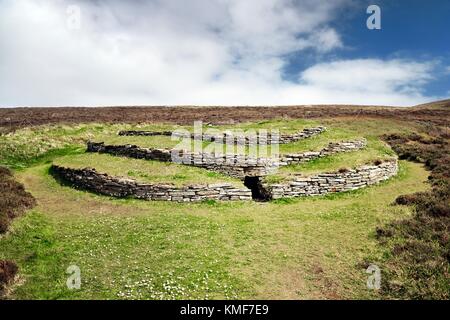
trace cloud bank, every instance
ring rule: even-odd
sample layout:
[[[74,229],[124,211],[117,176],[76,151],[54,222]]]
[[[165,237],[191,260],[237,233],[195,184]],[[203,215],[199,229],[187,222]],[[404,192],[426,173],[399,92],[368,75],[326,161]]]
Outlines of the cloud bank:
[[[338,32],[331,26],[340,8],[347,5],[350,0],[326,1],[231,0],[149,1],[80,1],[75,4],[80,10],[80,29],[72,29],[70,23],[74,13],[67,8],[74,3],[65,1],[6,1],[0,1],[0,106],[71,106],[122,105],[282,105],[305,104],[364,104],[413,105],[434,99],[423,95],[422,87],[432,79],[434,63],[396,59],[392,60],[366,59],[324,61],[299,71],[297,79],[284,79],[283,73],[289,62],[286,56],[294,54],[300,56],[306,51],[325,56],[346,46]]]

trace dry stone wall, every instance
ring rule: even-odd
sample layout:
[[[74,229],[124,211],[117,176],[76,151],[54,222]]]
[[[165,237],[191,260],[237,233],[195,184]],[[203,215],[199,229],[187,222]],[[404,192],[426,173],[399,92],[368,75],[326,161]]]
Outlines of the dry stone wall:
[[[218,134],[205,133],[199,134],[194,133],[188,134],[180,132],[162,131],[145,131],[133,130],[121,131],[117,134],[121,136],[155,136],[159,135],[179,137],[185,137],[197,140],[212,141],[229,144],[243,144],[247,145],[258,144],[262,145],[269,144],[285,144],[308,138],[321,133],[327,129],[320,125],[319,127],[307,128],[293,134],[275,134],[268,132],[267,135],[247,135],[243,136],[235,135],[231,132],[227,132]]]
[[[271,159],[265,158],[256,158],[243,155],[204,153],[197,153],[185,150],[146,148],[139,147],[135,145],[104,145],[104,143],[98,143],[88,142],[87,147],[87,152],[93,152],[106,153],[119,156],[124,156],[139,159],[154,160],[166,162],[172,162],[199,167],[221,173],[238,178],[243,178],[246,176],[259,176],[267,174],[270,167]]]
[[[195,166],[218,172],[242,179],[247,176],[264,176],[275,171],[277,167],[303,162],[341,152],[347,152],[357,150],[363,148],[367,143],[363,140],[357,140],[335,143],[331,143],[325,148],[317,152],[308,152],[300,154],[295,154],[283,155],[281,159],[260,157],[258,158],[245,155],[229,154],[218,154],[203,152],[193,152],[185,150],[177,150],[150,148],[144,148],[134,145],[106,145],[103,143],[97,143],[89,142],[87,146],[87,152],[93,152],[106,153],[114,155],[123,156],[139,159],[154,160],[166,162],[174,162],[182,164]]]
[[[118,134],[120,136],[170,136],[172,135],[172,131],[153,131],[133,130],[122,130],[124,131],[119,131]]]
[[[355,151],[361,149],[365,147],[367,143],[365,139],[360,140],[346,141],[334,143],[329,143],[328,146],[321,150],[316,152],[313,151],[295,154],[290,154],[282,155],[280,165],[288,165],[301,163],[310,161],[319,158],[343,152],[348,152]]]
[[[52,174],[75,187],[114,197],[132,197],[137,199],[188,202],[202,201],[207,199],[220,200],[252,200],[252,193],[251,189],[239,189],[228,183],[201,185],[193,185],[178,187],[171,184],[149,184],[136,182],[135,180],[113,177],[106,174],[99,173],[94,169],[89,168],[79,169],[69,168],[53,165],[51,169]],[[309,177],[299,177],[292,181],[281,184],[270,184],[263,181],[258,182],[258,193],[264,195],[265,199],[273,199],[306,196],[324,195],[330,193],[349,191],[358,189],[384,181],[397,174],[398,170],[398,163],[396,159],[373,165],[368,165],[344,172],[324,173]]]
[[[134,180],[108,176],[91,168],[75,169],[53,165],[51,169],[54,175],[78,188],[89,190],[101,194],[117,197],[133,197],[138,199],[189,202],[211,199],[216,200],[265,200],[286,197],[312,196],[358,189],[388,179],[398,172],[397,160],[381,162],[373,165],[362,166],[356,169],[329,173],[324,173],[308,177],[299,177],[292,181],[280,184],[269,184],[263,177],[275,171],[278,167],[301,163],[343,152],[359,150],[366,146],[366,139],[357,140],[329,143],[323,150],[291,154],[285,154],[272,158],[233,154],[225,154],[206,152],[193,152],[188,150],[145,148],[134,145],[107,145],[103,143],[87,142],[87,152],[107,153],[118,156],[191,165],[218,172],[242,179],[247,189],[239,189],[228,183],[204,185],[191,185],[180,187],[170,184],[161,184],[141,183]],[[274,135],[269,133],[265,136],[235,136],[231,133],[210,134],[206,133],[201,134],[181,133],[166,131],[120,131],[119,136],[175,136],[207,141],[248,145],[257,144],[264,145],[289,143],[314,136],[326,130],[323,126],[314,128],[308,128],[293,134]]]
[[[148,184],[137,182],[134,180],[112,177],[106,174],[99,173],[93,168],[75,169],[52,165],[51,170],[52,174],[78,188],[95,192],[101,194],[116,197],[129,197],[148,200],[159,200],[185,202],[190,202],[201,201],[209,199],[218,200],[252,200],[252,194],[250,189],[239,189],[228,183],[213,184],[205,185],[190,185],[181,187],[177,187],[171,184]]]
[[[265,193],[270,195],[270,198],[275,199],[286,197],[311,196],[329,194],[327,193],[340,192],[354,190],[378,183],[391,177],[397,174],[398,170],[398,164],[397,159],[383,162],[376,165],[370,165],[362,166],[356,169],[343,172],[324,173],[309,177],[300,177],[290,182],[282,184],[269,184],[263,181],[262,186]]]
[[[102,143],[87,142],[87,152],[91,152],[106,153],[118,156],[124,156],[139,159],[153,160],[165,162],[173,162],[182,164],[195,166],[227,174],[236,177],[243,177],[246,175],[259,175],[271,160],[267,158],[256,158],[243,155],[206,153],[198,152],[197,153],[185,150],[149,148],[144,148],[134,145],[106,145]]]

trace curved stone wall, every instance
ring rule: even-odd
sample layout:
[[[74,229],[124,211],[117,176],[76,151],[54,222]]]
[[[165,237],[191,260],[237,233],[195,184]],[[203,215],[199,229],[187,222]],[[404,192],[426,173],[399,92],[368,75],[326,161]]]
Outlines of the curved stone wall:
[[[160,200],[186,202],[192,202],[210,199],[219,200],[252,200],[252,193],[250,189],[239,189],[228,183],[213,184],[205,185],[190,185],[181,187],[177,187],[171,184],[150,184],[140,183],[134,180],[112,177],[106,174],[99,173],[94,169],[90,168],[76,169],[52,165],[51,169],[51,173],[62,180],[78,188],[95,192],[101,194],[116,197],[129,197],[148,200]]]
[[[264,181],[255,181],[253,189],[239,189],[228,183],[204,185],[193,185],[177,187],[171,184],[152,184],[140,183],[134,180],[112,177],[106,174],[99,173],[93,168],[75,169],[52,165],[51,170],[52,174],[75,187],[114,197],[132,197],[137,199],[188,202],[200,201],[209,199],[220,200],[251,200],[253,191],[253,199],[258,194],[257,199],[263,199],[267,200],[288,197],[311,196],[324,195],[330,193],[349,191],[358,189],[384,181],[397,174],[398,170],[398,163],[396,159],[373,165],[362,166],[356,169],[343,172],[324,173],[308,177],[301,177],[284,184],[269,184]]]
[[[197,153],[185,150],[177,150],[150,148],[144,148],[134,145],[106,145],[102,143],[87,142],[87,152],[96,152],[141,159],[154,160],[166,162],[174,162],[182,164],[195,166],[222,173],[242,179],[247,176],[263,176],[272,172],[278,167],[307,161],[341,152],[347,152],[357,150],[363,148],[366,144],[365,140],[356,140],[335,143],[331,143],[325,148],[317,152],[309,152],[298,154],[294,154],[282,155],[282,159],[264,158],[256,158],[250,156],[231,154]]]
[[[288,165],[301,163],[310,161],[314,159],[332,155],[338,153],[355,151],[361,149],[365,147],[367,143],[365,139],[359,140],[345,141],[334,143],[332,142],[328,144],[328,146],[321,150],[315,152],[313,151],[296,154],[290,154],[282,155],[280,165]]]
[[[387,161],[374,165],[368,165],[359,167],[355,169],[342,172],[324,173],[308,177],[300,177],[287,183],[281,184],[269,184],[263,181],[261,185],[265,193],[269,195],[271,199],[276,199],[286,197],[311,196],[329,194],[327,193],[340,192],[354,190],[378,183],[391,177],[397,174],[398,170],[398,165],[397,158],[393,160]]]
[[[182,133],[167,131],[149,131],[131,130],[121,131],[117,134],[121,136],[154,136],[161,135],[165,136],[186,137],[197,140],[209,141],[213,141],[230,144],[243,144],[247,145],[252,144],[285,144],[308,138],[321,133],[327,129],[321,125],[319,127],[307,128],[293,134],[280,134],[276,135],[269,132],[268,131],[267,136],[235,136],[231,133],[211,134],[208,133],[198,134],[193,133],[189,135]]]

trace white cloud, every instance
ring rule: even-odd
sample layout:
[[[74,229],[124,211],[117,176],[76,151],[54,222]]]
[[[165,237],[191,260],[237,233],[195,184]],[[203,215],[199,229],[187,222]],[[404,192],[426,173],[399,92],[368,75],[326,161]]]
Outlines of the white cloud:
[[[332,1],[299,0],[295,1],[259,0],[237,1],[212,0],[127,2],[123,1],[81,1],[81,30],[67,30],[67,1],[0,1],[0,105],[155,105],[159,104],[250,105],[335,103],[408,105],[430,100],[421,94],[421,86],[429,80],[433,64],[409,61],[362,59],[320,63],[305,70],[300,74],[298,83],[282,79],[282,70],[286,65],[285,54],[301,54],[304,49],[316,50],[319,55],[343,46],[340,36],[330,25],[337,7],[345,4],[346,0]]]
[[[302,73],[300,79],[304,88],[308,88],[313,92],[318,92],[326,96],[334,96],[337,102],[348,103],[350,97],[355,101],[366,101],[367,104],[373,101],[378,104],[410,105],[417,101],[426,99],[421,94],[421,86],[432,79],[431,74],[434,68],[434,62],[424,62],[420,63],[404,60],[390,60],[386,61],[375,59],[358,59],[352,60],[337,61],[328,63],[321,63],[309,68]]]

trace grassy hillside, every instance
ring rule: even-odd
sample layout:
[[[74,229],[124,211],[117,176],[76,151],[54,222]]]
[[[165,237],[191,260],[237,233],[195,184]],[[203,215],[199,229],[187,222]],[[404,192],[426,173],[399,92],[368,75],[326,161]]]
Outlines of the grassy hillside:
[[[380,298],[379,293],[367,289],[364,261],[381,261],[390,254],[388,248],[378,245],[375,228],[413,215],[414,208],[409,206],[392,206],[393,201],[402,194],[429,190],[428,173],[421,164],[401,161],[399,175],[379,185],[351,192],[311,198],[283,199],[263,203],[253,202],[236,202],[174,203],[110,198],[60,185],[47,173],[52,162],[73,166],[92,166],[101,171],[147,181],[168,182],[179,184],[229,179],[195,168],[93,154],[84,154],[86,140],[100,141],[123,138],[115,136],[118,131],[127,129],[172,130],[178,126],[171,124],[80,124],[34,127],[0,136],[0,163],[15,169],[15,176],[37,200],[38,206],[13,222],[9,233],[0,237],[0,259],[15,260],[19,266],[20,277],[11,294],[12,298],[71,299],[88,298],[111,299],[137,298],[154,299],[187,298],[330,298]],[[394,119],[332,118],[328,119],[292,121],[276,120],[255,123],[255,127],[276,127],[286,131],[321,125],[328,127],[327,133],[289,145],[280,146],[280,152],[298,152],[321,149],[327,142],[366,137],[369,144],[364,150],[325,158],[293,168],[280,169],[280,178],[295,174],[306,174],[354,166],[383,157],[392,157],[392,151],[379,137],[384,134],[411,134],[419,124]],[[81,268],[82,290],[71,291],[66,288],[66,268],[73,264]],[[145,139],[159,147],[169,141]],[[240,127],[250,128],[252,123],[240,123]]]
[[[367,289],[365,268],[358,264],[368,256],[375,258],[383,256],[384,252],[377,244],[374,230],[377,225],[410,215],[412,210],[407,207],[391,207],[390,203],[401,193],[427,190],[426,172],[421,165],[402,162],[400,176],[380,185],[354,192],[326,197],[297,199],[267,203],[250,202],[185,204],[114,199],[61,186],[48,175],[48,163],[21,171],[17,176],[37,199],[39,205],[25,216],[14,221],[11,232],[0,240],[0,258],[17,260],[23,280],[22,284],[16,287],[12,297],[17,298],[69,299],[88,298],[110,299],[119,298],[141,298],[158,299],[183,298],[376,298],[376,293]],[[66,289],[66,268],[73,264],[80,266],[82,274],[82,288],[78,292]]]

